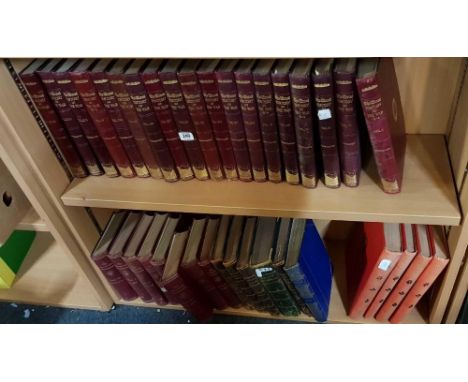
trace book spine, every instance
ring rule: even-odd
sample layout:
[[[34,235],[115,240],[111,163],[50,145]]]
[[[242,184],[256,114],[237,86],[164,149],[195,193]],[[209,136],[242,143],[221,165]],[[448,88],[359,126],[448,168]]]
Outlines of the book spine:
[[[238,271],[242,277],[249,286],[253,292],[255,300],[254,305],[255,308],[260,311],[265,311],[270,313],[274,315],[279,315],[280,311],[274,303],[273,300],[257,276],[255,270],[250,268],[246,268]]]
[[[135,299],[139,296],[137,294],[128,282],[116,268],[111,260],[106,256],[101,256],[97,258],[91,257],[109,283],[113,288],[119,296],[121,298],[126,301],[130,301]]]
[[[317,184],[317,176],[315,159],[314,138],[314,120],[312,110],[312,92],[310,79],[310,75],[302,76],[290,75],[290,82],[293,107],[294,120],[297,142],[297,147],[302,185],[309,188],[314,188]]]
[[[357,117],[356,102],[355,73],[342,73],[336,72],[334,78],[336,94],[336,108],[339,151],[341,163],[341,173],[343,182],[346,186],[353,187],[358,186],[359,182],[361,167],[361,157],[359,135],[359,129]]]
[[[108,73],[107,75],[112,89],[130,130],[134,138],[139,150],[150,173],[153,178],[159,179],[163,178],[163,176],[156,158],[155,154],[144,129],[140,121],[125,85],[124,76],[121,74],[114,74]]]
[[[327,187],[336,188],[340,186],[340,166],[337,140],[336,127],[334,104],[334,94],[332,78],[330,75],[312,75],[313,79],[315,98],[315,102],[318,120],[319,133],[324,175],[324,183]]]
[[[121,176],[130,178],[136,176],[127,155],[121,143],[101,101],[92,83],[89,73],[77,73],[71,72],[70,76],[89,114],[96,128],[107,147],[112,157]]]
[[[102,72],[100,73],[91,73],[91,77],[95,88],[117,134],[133,167],[137,176],[140,177],[149,177],[149,172],[139,151],[132,133],[129,128],[122,112],[120,108],[116,97],[112,89],[108,79],[106,73]]]
[[[148,293],[152,297],[152,301],[153,301],[160,305],[167,305],[167,300],[161,291],[152,278],[145,269],[139,261],[134,257],[132,258],[124,258],[127,265],[139,281],[143,287]]]
[[[185,103],[180,85],[177,78],[177,74],[175,72],[171,73],[159,73],[159,77],[162,82],[177,128],[180,140],[182,141],[191,164],[193,172],[198,180],[207,180],[209,177],[199,139],[194,128],[187,108]]]
[[[268,176],[269,181],[274,182],[281,182],[282,178],[282,171],[281,150],[279,140],[276,118],[275,104],[273,94],[272,82],[269,74],[260,74],[258,73],[253,75],[258,109],[260,128],[262,136],[265,157]]]
[[[264,152],[259,122],[253,77],[251,73],[238,73],[234,73],[238,91],[238,95],[245,132],[251,162],[253,177],[255,181],[262,182],[267,180],[265,165]]]
[[[21,78],[33,101],[40,114],[64,158],[73,176],[77,178],[82,178],[87,176],[87,172],[78,153],[66,131],[64,126],[56,112],[51,101],[45,91],[37,75],[35,74],[31,74],[29,75],[22,75]]]
[[[201,88],[208,113],[210,117],[211,124],[221,159],[222,160],[224,173],[227,179],[233,180],[238,178],[235,158],[231,142],[227,123],[222,106],[216,82],[216,78],[214,72],[204,72],[197,74],[199,82]]]
[[[309,308],[308,308],[303,299],[302,299],[294,285],[287,275],[283,268],[280,266],[275,266],[275,268],[283,283],[291,295],[295,303],[303,313],[309,316],[311,316],[312,315]]]
[[[151,261],[149,257],[137,257],[137,259],[146,271],[150,276],[154,282],[160,289],[167,301],[171,304],[178,304],[177,298],[169,292],[163,287],[161,282],[162,276],[164,269],[164,264],[156,264]]]
[[[236,162],[239,179],[243,181],[252,181],[252,176],[250,158],[239,104],[237,94],[237,88],[234,80],[234,76],[232,72],[216,72],[215,74],[220,96],[228,127],[229,134]]]
[[[241,303],[245,308],[252,309],[254,308],[255,297],[252,291],[249,286],[244,280],[239,273],[234,270],[225,268],[221,265],[218,266],[214,265],[216,269],[233,291],[234,291]]]
[[[212,130],[210,120],[195,71],[186,73],[178,73],[178,77],[181,89],[183,93],[186,105],[192,120],[208,170],[211,179],[218,180],[224,179],[220,157],[218,151]]]
[[[273,90],[274,94],[278,127],[282,153],[284,164],[286,181],[290,184],[300,184],[300,176],[298,162],[295,131],[292,110],[292,105],[288,74],[276,73],[272,73]]]
[[[112,262],[116,268],[122,275],[130,285],[132,288],[144,302],[150,302],[153,300],[152,297],[141,283],[139,280],[131,270],[125,261],[121,256],[113,256],[109,257]]]

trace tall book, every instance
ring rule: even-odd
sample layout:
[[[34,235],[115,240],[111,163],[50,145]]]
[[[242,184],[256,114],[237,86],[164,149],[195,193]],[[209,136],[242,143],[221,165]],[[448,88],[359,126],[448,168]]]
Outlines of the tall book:
[[[359,61],[356,83],[373,150],[378,172],[381,179],[383,190],[387,193],[397,193],[401,191],[406,140],[404,119],[396,75],[392,58],[364,58]]]
[[[292,71],[289,75],[292,100],[295,130],[296,134],[298,158],[302,185],[309,188],[314,188],[317,184],[317,176],[314,143],[314,134],[315,122],[313,116],[313,94],[311,80],[311,72],[314,61],[313,59],[299,59],[296,62]]]
[[[276,110],[276,114],[280,139],[286,181],[290,184],[300,184],[300,172],[298,162],[298,158],[296,146],[296,134],[294,126],[294,121],[292,109],[292,103],[289,79],[289,75],[293,65],[294,59],[282,59],[277,61],[271,73]]]
[[[325,59],[318,59],[315,63],[312,77],[314,86],[315,104],[317,113],[323,169],[324,183],[327,187],[336,188],[340,186],[340,168],[338,146],[336,130],[335,103],[333,84],[333,59],[329,58]]]

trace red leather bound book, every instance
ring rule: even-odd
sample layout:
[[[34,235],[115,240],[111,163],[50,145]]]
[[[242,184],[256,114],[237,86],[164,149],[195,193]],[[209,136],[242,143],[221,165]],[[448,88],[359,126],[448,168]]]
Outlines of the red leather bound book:
[[[92,175],[102,175],[102,171],[92,150],[72,110],[66,101],[56,80],[66,78],[66,73],[62,72],[58,74],[56,72],[61,66],[65,66],[65,70],[73,63],[70,59],[59,63],[58,60],[52,60],[48,65],[37,72],[66,128],[76,147],[88,171]]]
[[[211,179],[220,180],[224,178],[220,157],[218,152],[211,126],[210,120],[196,74],[196,70],[201,60],[191,59],[185,61],[178,74],[179,83],[184,96],[185,101],[196,132],[209,174]]]
[[[252,176],[249,153],[242,119],[241,111],[238,100],[237,91],[233,72],[238,60],[222,60],[220,66],[216,69],[215,74],[219,91],[228,127],[231,142],[236,162],[239,179],[243,181],[252,181]]]
[[[118,59],[107,72],[107,78],[108,78],[113,92],[116,97],[118,104],[124,116],[130,130],[133,136],[147,168],[153,178],[159,179],[164,178],[157,161],[155,154],[144,129],[140,121],[125,85],[124,77],[123,73],[126,67],[132,60]]]
[[[73,176],[78,178],[87,177],[87,171],[63,124],[56,112],[51,101],[46,92],[39,78],[34,72],[47,65],[48,60],[36,60],[20,73],[21,80],[29,93],[34,103],[64,158]]]
[[[162,131],[177,168],[179,175],[182,180],[188,180],[194,177],[192,169],[183,144],[180,140],[175,122],[163,87],[158,75],[157,71],[161,65],[162,60],[151,60],[144,70],[140,75],[145,87]]]
[[[315,159],[314,140],[314,121],[312,109],[313,101],[313,93],[310,75],[313,65],[314,59],[301,59],[296,62],[293,70],[289,75],[290,83],[297,145],[299,164],[301,175],[301,182],[303,186],[310,188],[316,187],[317,183],[317,175]]]
[[[281,182],[282,178],[282,171],[281,150],[276,118],[275,105],[273,94],[273,89],[270,74],[275,63],[275,59],[265,59],[263,60],[258,60],[253,72],[253,76],[256,94],[259,117],[260,128],[262,136],[265,157],[268,176],[269,181],[274,182]]]
[[[176,168],[175,164],[163,135],[162,131],[151,106],[151,102],[147,94],[139,73],[144,70],[147,61],[143,60],[135,60],[125,71],[125,85],[139,118],[141,123],[152,146],[165,180],[170,182],[177,181],[179,177]]]
[[[221,60],[204,60],[197,71],[198,82],[202,91],[208,113],[210,117],[211,124],[223,166],[224,173],[227,179],[233,180],[238,178],[235,158],[230,138],[226,119],[216,83],[215,70]]]
[[[337,127],[342,181],[345,185],[351,187],[358,187],[361,168],[361,156],[359,136],[359,128],[357,116],[357,92],[355,83],[357,58],[341,58],[336,60],[334,71],[334,82],[336,97],[336,105]]]
[[[94,86],[109,117],[122,144],[136,174],[140,177],[149,177],[150,175],[136,144],[134,137],[128,126],[128,125],[120,108],[116,97],[112,89],[106,73],[106,68],[112,63],[112,59],[101,59],[95,65],[90,73]]]
[[[296,144],[296,137],[292,109],[292,105],[289,78],[289,73],[293,64],[294,59],[282,59],[277,62],[271,74],[273,85],[273,89],[276,108],[277,120],[285,172],[286,181],[290,184],[300,184],[300,177]]]
[[[401,189],[406,141],[404,118],[400,99],[399,90],[392,58],[368,58],[360,60],[358,67],[358,73],[356,82],[375,158],[383,189],[387,193],[399,193]]]
[[[255,64],[255,59],[242,60],[234,72],[243,122],[247,141],[254,180],[259,182],[266,181],[267,177],[265,169],[265,165],[264,152],[259,122],[252,70]]]
[[[80,65],[73,69],[69,74],[96,128],[107,147],[121,176],[130,178],[135,176],[135,174],[128,157],[118,137],[114,127],[103,105],[93,84],[89,71],[90,67],[86,67],[86,61],[83,61]]]
[[[317,59],[314,68],[313,75],[313,79],[315,98],[315,103],[317,112],[321,152],[323,165],[324,179],[324,183],[327,187],[336,188],[340,186],[340,167],[336,129],[333,81],[332,71],[333,63],[333,59]]]

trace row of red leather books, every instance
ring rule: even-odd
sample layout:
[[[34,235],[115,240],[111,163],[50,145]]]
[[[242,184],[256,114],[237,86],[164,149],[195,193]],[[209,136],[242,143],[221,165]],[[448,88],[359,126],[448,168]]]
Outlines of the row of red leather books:
[[[428,292],[435,281],[443,271],[449,262],[448,249],[442,226],[435,226],[400,224],[375,223],[359,223],[349,241],[347,257],[348,292],[350,304],[349,316],[355,319],[364,318],[373,318],[383,322],[398,323],[402,322],[424,296],[430,296]]]
[[[107,59],[37,59],[19,74],[32,99],[75,177],[97,175],[164,178],[168,181],[201,179],[288,182],[313,188],[321,176],[326,186],[339,188],[341,181],[348,186],[358,186],[361,167],[361,152],[359,140],[359,92],[384,189],[389,192],[398,192],[401,184],[401,141],[394,145],[396,132],[402,142],[399,126],[404,128],[395,75],[391,59],[360,60],[348,59],[181,60]],[[387,105],[397,100],[392,110]],[[395,127],[395,114],[399,116]]]

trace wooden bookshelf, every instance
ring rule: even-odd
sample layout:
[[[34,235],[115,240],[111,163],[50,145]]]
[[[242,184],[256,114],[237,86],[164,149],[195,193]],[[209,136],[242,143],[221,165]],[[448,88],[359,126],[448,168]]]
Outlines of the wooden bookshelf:
[[[49,230],[46,224],[38,215],[33,208],[31,208],[26,215],[18,225],[17,228],[19,230],[31,230],[41,232],[45,232],[49,231]]]

